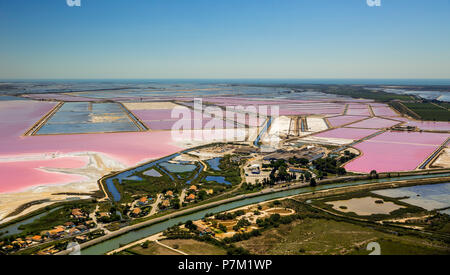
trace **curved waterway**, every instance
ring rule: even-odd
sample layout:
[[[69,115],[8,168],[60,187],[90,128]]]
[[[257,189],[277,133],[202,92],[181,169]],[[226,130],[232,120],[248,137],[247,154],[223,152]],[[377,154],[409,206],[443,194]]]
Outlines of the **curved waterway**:
[[[125,245],[149,236],[163,231],[172,226],[181,222],[184,223],[189,220],[197,220],[202,218],[208,213],[216,213],[231,210],[240,207],[266,201],[290,196],[305,193],[341,187],[352,186],[373,183],[378,183],[394,181],[420,179],[445,177],[450,176],[450,172],[445,174],[433,175],[426,175],[408,176],[393,178],[376,179],[343,183],[328,184],[315,187],[305,187],[292,190],[278,192],[245,199],[228,203],[182,216],[174,218],[133,231],[131,231],[117,237],[89,247],[82,250],[82,254],[87,255],[100,255],[119,248],[121,245]]]

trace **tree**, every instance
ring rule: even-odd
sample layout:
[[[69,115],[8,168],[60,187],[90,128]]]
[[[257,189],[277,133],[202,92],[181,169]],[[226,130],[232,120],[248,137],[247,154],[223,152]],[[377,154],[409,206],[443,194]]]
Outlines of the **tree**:
[[[221,224],[219,224],[219,228],[222,232],[226,233],[227,231],[227,227],[225,225]]]
[[[310,182],[310,186],[315,187],[317,184],[316,180],[313,178],[311,178]]]
[[[197,226],[194,224],[193,223],[191,220],[188,220],[185,225],[186,228],[191,230],[193,231],[197,230]]]
[[[340,166],[337,170],[337,174],[340,175],[345,175],[347,173],[345,168],[341,167]]]
[[[305,158],[300,158],[299,160],[298,158],[298,163],[302,165],[307,165],[309,162],[309,160]]]
[[[373,179],[378,179],[379,178],[378,174],[376,170],[372,170],[370,173],[370,178]]]
[[[145,249],[147,249],[149,247],[150,241],[146,240],[148,241],[146,241],[143,243],[142,243],[141,247]]]

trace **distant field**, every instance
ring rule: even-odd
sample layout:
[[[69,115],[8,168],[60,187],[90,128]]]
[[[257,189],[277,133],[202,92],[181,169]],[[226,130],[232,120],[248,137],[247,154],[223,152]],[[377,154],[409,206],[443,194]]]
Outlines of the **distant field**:
[[[450,251],[443,246],[437,246],[429,241],[424,239],[408,236],[398,236],[377,231],[373,229],[345,222],[339,222],[331,220],[306,218],[306,219],[289,224],[280,226],[266,231],[260,236],[236,243],[236,245],[249,250],[252,254],[265,255],[273,254],[278,255],[319,254],[368,254],[371,252],[366,250],[367,243],[375,241],[381,244],[381,254],[386,255],[393,254],[397,255],[424,254],[448,254]]]
[[[450,103],[446,102],[442,102],[437,105],[439,105],[445,108],[450,109]]]
[[[358,89],[353,90],[349,88],[344,89],[329,90],[325,90],[322,92],[340,95],[347,96],[355,98],[360,98],[371,99],[379,101],[387,102],[393,100],[411,100],[413,97],[409,95],[402,95],[384,92],[382,91],[370,91],[363,89]]]
[[[405,106],[418,115],[424,120],[443,121],[450,121],[450,111],[441,108],[431,103],[403,103]]]
[[[177,249],[190,255],[227,255],[226,250],[208,243],[198,241],[190,239],[176,239],[172,240],[164,240],[159,242],[173,248]],[[142,248],[139,244],[133,247],[125,250],[125,254],[152,255],[181,255],[181,254],[160,245],[152,241],[147,248]]]
[[[125,251],[120,253],[120,254],[149,255],[182,255],[170,249],[164,247],[156,243],[152,242],[150,242],[148,246],[148,248],[143,248],[139,245],[130,248],[125,250]]]
[[[208,243],[198,241],[190,239],[176,239],[174,240],[164,240],[160,242],[173,248],[175,248],[186,253],[190,255],[225,255],[227,254],[226,250]]]

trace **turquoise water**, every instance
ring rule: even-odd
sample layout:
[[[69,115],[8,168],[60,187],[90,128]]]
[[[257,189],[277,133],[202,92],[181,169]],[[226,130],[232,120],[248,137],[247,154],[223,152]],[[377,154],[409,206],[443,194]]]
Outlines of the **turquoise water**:
[[[225,177],[219,176],[208,176],[204,179],[207,181],[212,181],[228,185],[231,185],[231,183],[225,180]]]

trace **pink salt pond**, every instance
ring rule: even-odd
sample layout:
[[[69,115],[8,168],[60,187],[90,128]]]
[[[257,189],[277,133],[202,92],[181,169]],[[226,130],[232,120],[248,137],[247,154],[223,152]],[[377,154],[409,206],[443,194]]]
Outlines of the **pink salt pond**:
[[[388,128],[400,123],[402,122],[398,121],[396,121],[375,117],[365,120],[349,125],[346,127],[359,128],[379,129],[385,128]]]
[[[386,132],[369,140],[354,146],[358,150],[362,151],[362,155],[345,166],[347,170],[354,172],[368,173],[373,170],[380,172],[390,172],[414,170],[424,161],[443,143],[450,137],[450,135],[446,134],[411,132]]]
[[[318,137],[331,138],[336,138],[345,139],[358,140],[366,137],[378,132],[377,130],[365,129],[342,128],[341,128],[336,128],[338,129],[334,129],[314,135],[314,136]]]
[[[399,116],[399,114],[398,114],[390,108],[388,107],[372,107],[372,109],[375,115],[378,116]]]
[[[46,160],[23,161],[7,162],[0,162],[0,173],[2,176],[0,179],[0,192],[12,192],[24,189],[28,187],[43,185],[61,184],[86,180],[86,178],[82,176],[55,172],[50,172],[42,170],[42,168],[81,168],[87,164],[86,158],[62,158]]]
[[[0,159],[13,158],[26,155],[60,153],[87,152],[100,152],[130,167],[151,159],[162,157],[182,150],[183,148],[173,145],[172,137],[170,131],[164,132],[146,132],[102,134],[31,136],[22,136],[36,122],[55,107],[57,103],[27,100],[21,101],[0,101],[0,110]],[[38,167],[65,168],[76,168],[83,163],[78,160],[66,159],[44,160],[37,161],[1,161],[0,166],[0,173],[2,177],[0,184],[0,192],[14,192],[31,186],[74,182],[85,179],[81,176],[41,171]]]
[[[343,116],[339,116],[331,117],[327,118],[327,119],[331,125],[331,126],[336,127],[337,127],[355,122],[364,119],[368,117],[359,116],[355,116],[345,115]]]
[[[450,131],[450,122],[441,122],[421,121],[411,121],[406,124],[408,126],[413,126],[418,127],[418,128],[423,130],[440,131]]]
[[[370,114],[369,110],[367,106],[363,107],[365,108],[361,108],[349,107],[346,112],[346,115],[366,116],[370,116]]]

